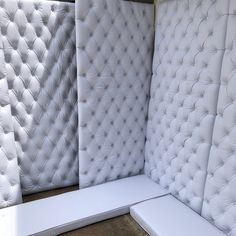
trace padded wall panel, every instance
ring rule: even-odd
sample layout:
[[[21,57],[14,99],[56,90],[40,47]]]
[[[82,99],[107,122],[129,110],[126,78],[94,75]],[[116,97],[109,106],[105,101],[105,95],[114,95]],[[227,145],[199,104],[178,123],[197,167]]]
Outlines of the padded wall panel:
[[[235,1],[230,1],[229,15],[225,48],[226,48],[222,68],[221,83],[218,101],[217,115],[214,129],[212,145],[209,162],[207,181],[205,189],[204,203],[203,208],[202,215],[208,219],[221,229],[231,236],[236,236],[236,31],[235,27],[236,23],[236,5]]]
[[[163,187],[168,189],[179,199],[200,213],[202,203],[204,183],[206,178],[207,166],[214,120],[215,120],[217,97],[220,80],[220,71],[223,54],[226,24],[228,19],[226,15],[228,7],[225,1],[215,0],[195,0],[191,1],[185,0],[160,1],[157,16],[155,51],[153,66],[153,75],[151,87],[151,94],[147,135],[145,172],[149,176]]]
[[[11,112],[6,75],[2,38],[0,33],[0,208],[16,204],[21,202],[21,195],[19,175],[19,171],[16,152],[14,141],[13,122]]]
[[[153,32],[154,10],[152,4],[145,4],[132,2],[128,2],[121,0],[78,0],[76,8],[77,14],[77,57],[79,101],[79,154],[80,158],[79,171],[80,186],[84,187],[128,176],[135,175],[143,171],[144,159],[144,149],[149,88],[151,73],[151,67],[153,43]]]
[[[17,152],[21,169],[21,181],[23,193],[30,193],[53,188],[74,184],[78,183],[77,138],[77,98],[75,32],[75,21],[74,4],[45,1],[34,1],[2,0],[0,3],[0,21],[3,37],[6,65],[7,78],[8,82],[11,101]]]

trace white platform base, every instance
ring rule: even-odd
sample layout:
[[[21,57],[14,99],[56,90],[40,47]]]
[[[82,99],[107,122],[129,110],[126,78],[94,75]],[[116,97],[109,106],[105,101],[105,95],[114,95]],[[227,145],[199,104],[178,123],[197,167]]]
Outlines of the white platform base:
[[[45,199],[19,205],[0,210],[0,235],[7,236],[43,235],[55,235],[75,229],[97,222],[120,215],[128,213],[130,206],[140,202],[167,194],[168,193],[144,175],[139,176],[131,177],[84,189],[63,194]]]
[[[144,230],[152,236],[227,236],[199,215],[172,196],[169,195],[155,199],[149,200],[131,207],[130,211],[131,215],[140,225]]]

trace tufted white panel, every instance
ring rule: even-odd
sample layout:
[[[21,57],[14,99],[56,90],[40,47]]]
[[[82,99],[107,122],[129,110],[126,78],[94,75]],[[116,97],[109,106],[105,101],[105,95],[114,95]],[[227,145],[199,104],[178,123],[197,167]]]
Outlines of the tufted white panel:
[[[219,87],[221,62],[223,57],[224,41],[225,38],[224,33],[227,22],[227,18],[226,14],[228,7],[225,1],[217,0],[174,0],[172,1],[161,1],[157,14],[157,18],[155,48],[155,52],[153,66],[153,78],[152,78],[146,148],[146,157],[145,172],[149,176],[163,187],[168,189],[179,199],[198,212],[200,212],[202,203],[204,183],[206,176],[207,166],[213,126],[216,112],[217,95]]]
[[[229,15],[225,48],[226,48],[222,68],[220,91],[218,101],[217,115],[214,129],[211,152],[209,160],[207,181],[205,189],[204,200],[202,215],[211,221],[217,226],[231,236],[236,236],[236,31],[235,27],[236,23],[236,1],[230,1]]]
[[[11,102],[17,151],[21,171],[21,181],[24,194],[78,183],[77,142],[77,98],[75,34],[75,21],[74,4],[45,1],[36,1],[0,0],[0,21],[3,37],[6,65],[7,77]]]
[[[21,196],[19,175],[19,171],[16,152],[14,141],[13,125],[10,106],[8,90],[7,81],[5,76],[6,76],[5,64],[4,59],[3,46],[1,34],[0,35],[0,208],[16,204],[21,202]]]
[[[152,4],[147,4],[128,2],[121,0],[78,0],[76,8],[77,14],[76,20],[77,38],[77,57],[79,101],[79,150],[80,162],[79,166],[80,186],[83,187],[97,184],[115,179],[138,174],[143,171],[144,159],[144,149],[149,88],[151,73],[151,67],[153,43],[153,30],[154,10]]]

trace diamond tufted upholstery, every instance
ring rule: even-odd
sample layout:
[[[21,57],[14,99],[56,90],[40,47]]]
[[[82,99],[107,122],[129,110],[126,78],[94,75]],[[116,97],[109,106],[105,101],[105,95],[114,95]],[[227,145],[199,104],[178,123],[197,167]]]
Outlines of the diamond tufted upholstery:
[[[13,122],[12,121],[7,82],[6,78],[6,74],[4,58],[2,38],[0,33],[0,95],[0,208],[16,204],[21,202],[21,195],[19,175],[19,171],[17,158],[16,151],[14,144]]]
[[[24,194],[74,184],[78,182],[77,138],[77,95],[76,68],[74,3],[62,3],[50,1],[36,1],[0,0],[0,22],[3,39],[4,49],[6,64],[6,69],[13,120],[17,153],[21,170],[21,180],[22,190]]]
[[[224,33],[227,23],[227,18],[226,14],[228,9],[225,1],[209,0],[198,0],[190,1],[186,0],[180,1],[175,0],[171,1],[160,1],[157,17],[156,37],[153,67],[153,75],[151,87],[148,126],[147,131],[146,154],[145,173],[162,186],[170,190],[172,194],[199,213],[200,212],[203,198],[203,192],[207,169],[207,165],[211,142],[211,138],[216,111],[217,95],[219,87],[220,77],[220,71],[223,54],[224,44]]]
[[[236,155],[236,107],[236,33],[235,29],[236,19],[236,4],[234,0],[227,3],[229,8],[229,14],[227,31],[225,45],[225,52],[222,66],[220,90],[218,100],[217,114],[215,123],[211,150],[209,160],[207,181],[205,189],[204,200],[202,215],[212,222],[221,229],[225,231],[230,236],[236,236]]]
[[[76,9],[77,13],[76,20],[77,28],[77,57],[79,105],[79,156],[80,160],[79,171],[79,177],[80,187],[84,187],[101,183],[124,177],[138,174],[143,171],[144,159],[144,148],[149,91],[149,87],[151,74],[151,67],[153,44],[153,26],[154,12],[153,5],[140,3],[128,2],[121,0],[78,0]]]
[[[65,199],[71,209],[68,217],[72,217],[65,229],[83,226],[109,217],[128,212],[128,206],[141,200],[171,192],[176,198],[169,196],[143,203],[131,208],[131,211],[141,225],[154,233],[161,232],[161,236],[173,234],[190,235],[193,230],[192,222],[205,235],[224,235],[175,198],[189,206],[230,236],[236,236],[236,140],[236,55],[236,4],[234,0],[160,0],[157,12],[154,59],[152,59],[154,31],[153,26],[154,14],[153,5],[120,0],[77,0],[76,19],[73,3],[63,3],[50,1],[18,0],[0,0],[0,182],[0,208],[16,204],[21,202],[21,187],[24,194],[75,184],[79,181],[82,188],[142,173],[144,168],[145,173],[159,184],[154,184],[144,176],[139,176],[106,184],[69,194],[71,198],[62,196],[40,202],[1,211],[2,217],[11,221],[16,209],[22,209],[21,214],[33,219],[37,227],[47,233],[50,227],[58,233],[65,225],[67,216],[56,217],[56,229],[49,222],[53,223],[55,211],[51,211],[53,216],[45,224],[36,218],[41,218],[41,206],[55,208],[59,206],[66,208]],[[92,208],[74,208],[73,204],[79,196],[81,202],[90,198]],[[100,188],[100,198],[108,197],[104,204],[107,210],[100,212],[101,208],[94,199]],[[38,208],[38,216],[34,219],[30,207]],[[121,196],[106,194],[118,190]],[[140,192],[139,184],[146,187],[146,191]],[[170,217],[173,227],[168,228]],[[129,194],[134,190],[141,194]],[[151,70],[153,71],[150,91]],[[78,79],[76,80],[76,67],[78,71]],[[77,92],[80,97],[77,105]],[[78,149],[80,158],[78,162]]]

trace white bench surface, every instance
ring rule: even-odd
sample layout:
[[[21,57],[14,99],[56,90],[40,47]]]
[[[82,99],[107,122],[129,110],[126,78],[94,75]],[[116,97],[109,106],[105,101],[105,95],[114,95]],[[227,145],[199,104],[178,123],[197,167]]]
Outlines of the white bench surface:
[[[167,194],[167,190],[164,190],[144,175],[140,175],[138,176],[126,178],[96,186],[75,191],[44,199],[31,202],[7,208],[0,210],[0,235],[9,236],[42,235],[55,235],[88,225],[97,222],[120,215],[128,213],[130,206],[143,201],[163,195]]]
[[[132,217],[139,223],[142,228],[152,236],[227,236],[199,215],[194,211],[179,201],[171,195],[167,195],[159,198],[146,201],[133,206],[131,208],[130,212]]]

